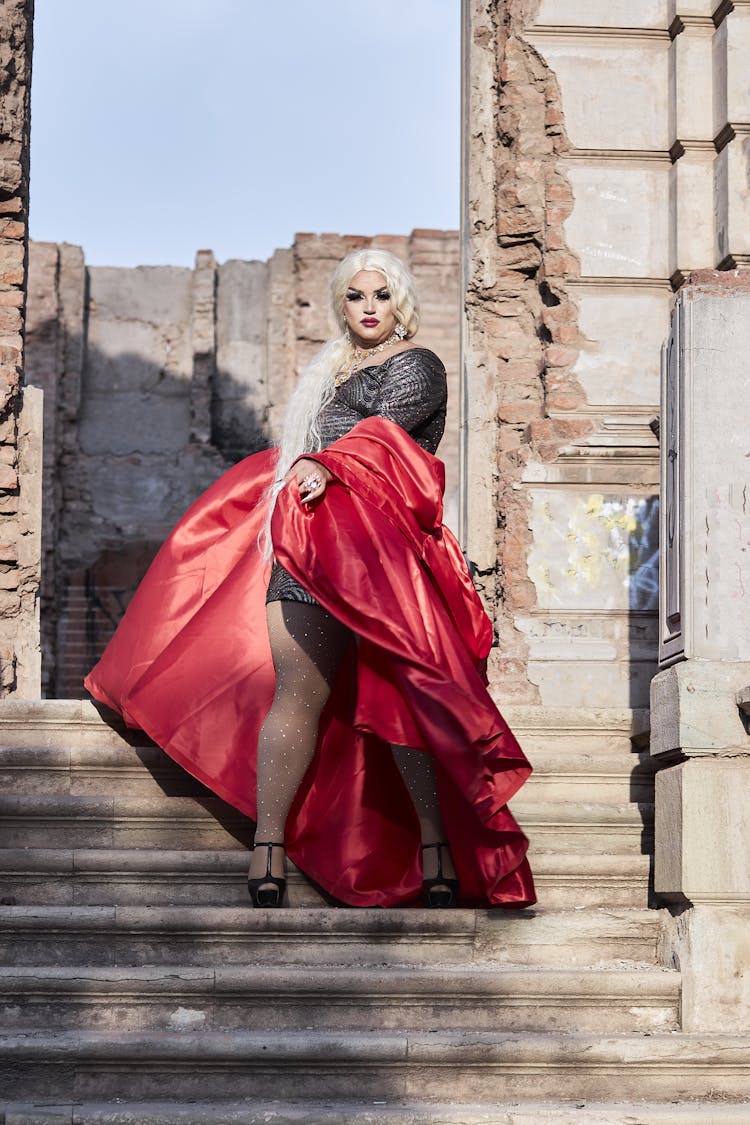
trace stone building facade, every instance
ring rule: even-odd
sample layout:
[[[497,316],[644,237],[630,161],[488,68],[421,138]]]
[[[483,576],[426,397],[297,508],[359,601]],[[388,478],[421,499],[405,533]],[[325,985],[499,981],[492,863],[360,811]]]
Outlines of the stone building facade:
[[[201,491],[234,461],[274,442],[296,374],[330,333],[328,283],[335,264],[348,250],[370,245],[389,248],[408,262],[416,277],[422,305],[421,342],[441,355],[449,372],[451,412],[441,453],[448,465],[448,513],[457,513],[458,285],[458,235],[454,232],[416,231],[409,237],[298,235],[292,248],[277,251],[268,262],[234,260],[218,265],[210,251],[198,252],[194,269],[167,267],[113,268],[87,267],[80,249],[69,245],[30,244],[26,382],[44,390],[44,571],[41,597],[45,695],[80,697],[83,675],[95,663],[148,563],[172,525]]]
[[[464,199],[463,288],[466,294],[463,358],[463,539],[482,574],[499,641],[492,676],[501,697],[552,705],[645,706],[656,662],[658,445],[653,424],[658,413],[660,352],[668,332],[674,288],[694,269],[743,265],[750,249],[750,194],[745,170],[750,119],[750,6],[701,0],[507,0],[466,0],[464,7]]]

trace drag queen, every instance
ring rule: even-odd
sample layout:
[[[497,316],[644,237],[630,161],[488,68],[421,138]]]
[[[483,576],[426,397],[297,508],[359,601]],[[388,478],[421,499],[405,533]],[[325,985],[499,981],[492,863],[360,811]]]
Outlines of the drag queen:
[[[284,904],[286,854],[338,902],[360,906],[485,904],[517,908],[535,902],[525,838],[505,804],[530,773],[529,763],[485,690],[484,667],[492,632],[454,537],[442,525],[443,465],[434,457],[445,423],[445,369],[435,354],[413,342],[420,316],[412,277],[397,258],[382,250],[348,254],[332,275],[332,304],[339,332],[304,369],[287,411],[280,449],[251,456],[224,474],[184,515],[157,556],[99,664],[85,680],[92,695],[145,731],[181,765],[257,823],[248,884],[254,906],[274,907]]]

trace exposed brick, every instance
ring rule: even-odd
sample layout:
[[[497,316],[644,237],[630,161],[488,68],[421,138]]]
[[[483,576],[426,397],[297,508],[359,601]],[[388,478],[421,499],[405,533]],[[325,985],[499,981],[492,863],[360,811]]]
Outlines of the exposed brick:
[[[546,188],[546,195],[549,202],[563,202],[572,204],[574,200],[572,188],[568,182],[559,179],[547,183]]]
[[[8,491],[18,488],[18,477],[17,470],[11,465],[0,464],[0,489]]]
[[[574,348],[553,343],[547,348],[546,356],[548,364],[553,367],[567,367],[573,364],[576,360],[578,356],[578,351]]]
[[[557,80],[539,53],[524,38],[530,7],[525,0],[509,0],[503,5],[481,5],[474,10],[485,33],[483,51],[494,41],[496,53],[495,119],[501,143],[496,150],[494,177],[484,168],[485,153],[476,153],[481,169],[476,207],[477,222],[467,307],[478,355],[497,362],[499,430],[497,444],[499,475],[496,505],[502,516],[497,532],[498,569],[494,620],[499,646],[492,667],[510,698],[538,699],[527,675],[527,643],[525,634],[514,626],[515,614],[533,609],[537,598],[526,569],[531,539],[527,490],[518,486],[528,461],[554,462],[563,444],[591,429],[587,420],[568,433],[564,419],[549,418],[548,411],[577,411],[585,402],[584,393],[571,372],[579,353],[578,310],[567,281],[580,275],[579,262],[566,244],[564,225],[573,207],[573,193],[559,159],[567,150],[563,107]],[[485,185],[493,178],[496,184],[494,231],[487,231]],[[492,278],[492,301],[485,300],[484,278]]]
[[[17,220],[5,219],[0,221],[0,238],[7,239],[24,239],[26,235],[26,224]]]
[[[0,332],[7,333],[16,332],[20,332],[22,327],[22,315],[20,307],[9,307],[0,305]]]

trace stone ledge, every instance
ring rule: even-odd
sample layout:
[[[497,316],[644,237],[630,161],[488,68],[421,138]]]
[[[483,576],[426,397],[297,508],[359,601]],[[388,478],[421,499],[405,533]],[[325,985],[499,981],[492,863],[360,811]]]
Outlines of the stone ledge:
[[[744,268],[738,268],[729,270],[704,269],[692,271],[688,274],[680,290],[690,289],[698,293],[709,293],[719,295],[730,295],[734,292],[745,292],[750,290],[750,269]]]
[[[565,1125],[588,1125],[634,1125],[643,1121],[653,1125],[748,1125],[748,1103],[730,1104],[718,1101],[677,1104],[630,1102],[527,1102],[522,1105],[495,1104],[490,1108],[477,1104],[428,1104],[422,1101],[396,1104],[390,1097],[385,1101],[358,1102],[330,1100],[325,1102],[241,1101],[208,1104],[162,1101],[147,1102],[77,1103],[65,1106],[6,1103],[4,1125],[175,1125],[458,1125]]]
[[[680,1034],[612,1035],[521,1033],[407,1033],[251,1032],[235,1031],[228,1033],[79,1033],[0,1035],[0,1052],[7,1065],[7,1092],[11,1097],[39,1097],[40,1088],[51,1084],[59,1099],[86,1102],[95,1090],[105,1098],[181,1097],[195,1100],[234,1097],[268,1098],[280,1091],[279,1083],[298,1100],[317,1097],[340,1098],[356,1083],[361,1099],[409,1100],[429,1090],[436,1103],[448,1098],[494,1105],[500,1100],[585,1099],[597,1096],[604,1081],[623,1099],[638,1097],[677,1101],[693,1098],[745,1098],[750,1052],[750,1036]]]
[[[4,973],[4,1030],[140,1030],[144,1028],[183,1031],[240,1030],[259,1025],[268,1029],[351,1031],[385,1029],[494,1031],[500,1025],[506,1031],[557,1031],[566,1029],[572,1011],[577,1031],[619,1032],[664,1031],[677,1029],[680,987],[679,974],[657,967],[583,970],[492,967],[481,968],[324,964],[313,957],[306,966],[225,966],[219,969],[172,966],[126,968],[94,968],[87,966],[7,968]]]
[[[52,947],[57,965],[95,965],[172,964],[177,960],[190,965],[272,963],[307,964],[313,952],[325,962],[354,957],[365,963],[456,963],[559,967],[563,957],[565,966],[619,967],[628,962],[649,966],[656,963],[656,950],[663,928],[662,912],[624,907],[583,910],[538,909],[525,911],[459,909],[440,913],[416,908],[372,910],[309,908],[266,911],[252,909],[247,907],[0,906],[0,945],[4,964],[31,965],[49,960]]]

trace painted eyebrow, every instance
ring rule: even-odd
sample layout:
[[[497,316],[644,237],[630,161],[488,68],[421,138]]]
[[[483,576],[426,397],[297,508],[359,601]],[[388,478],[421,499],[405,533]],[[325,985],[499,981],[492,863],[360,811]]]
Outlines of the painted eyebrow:
[[[352,286],[347,287],[347,294],[351,293],[360,295],[364,295],[363,291],[359,290]],[[382,287],[375,291],[375,294],[378,295],[389,291],[389,287],[387,285]]]

